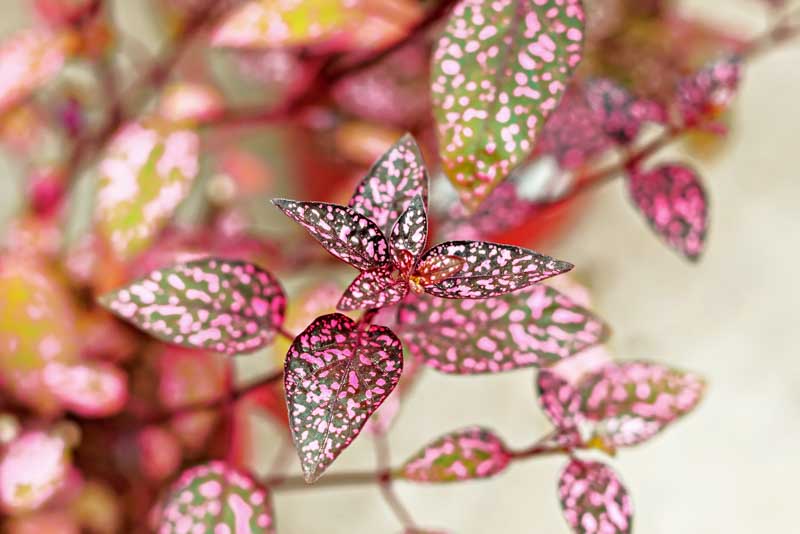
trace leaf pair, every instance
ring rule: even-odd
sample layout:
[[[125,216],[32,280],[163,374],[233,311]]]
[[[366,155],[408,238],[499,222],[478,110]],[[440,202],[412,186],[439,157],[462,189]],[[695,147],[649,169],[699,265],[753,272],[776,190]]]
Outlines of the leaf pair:
[[[423,253],[428,233],[427,206],[428,177],[419,149],[413,139],[406,134],[378,160],[357,189],[348,206],[317,202],[300,202],[282,199],[273,200],[274,204],[288,216],[299,223],[333,255],[362,271],[346,291],[338,305],[340,310],[381,308],[401,301],[412,288],[416,293],[426,292],[438,297],[479,299],[493,297],[526,287],[544,279],[570,270],[573,265],[518,247],[478,241],[454,241],[440,244]]]
[[[701,399],[705,388],[703,380],[693,374],[675,370],[659,364],[637,361],[612,363],[583,378],[578,386],[574,387],[550,371],[544,370],[538,374],[537,385],[541,407],[556,428],[560,436],[572,446],[577,446],[583,442],[581,432],[585,424],[592,431],[591,444],[612,452],[618,447],[631,446],[645,442],[674,422],[694,409]]]

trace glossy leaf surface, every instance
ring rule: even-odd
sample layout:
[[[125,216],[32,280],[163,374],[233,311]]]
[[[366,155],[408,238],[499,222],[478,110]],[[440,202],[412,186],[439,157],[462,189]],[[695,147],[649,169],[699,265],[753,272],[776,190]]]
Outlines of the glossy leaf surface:
[[[301,202],[283,199],[276,199],[271,202],[289,217],[299,223],[332,255],[363,271],[372,269],[390,260],[389,244],[380,227],[367,217],[350,208],[333,204],[318,202]]]
[[[555,290],[543,285],[537,285],[518,292],[484,300],[452,300],[423,295],[405,300],[398,313],[399,333],[411,352],[429,366],[442,372],[458,374],[491,373],[530,367],[546,366],[568,357],[603,341],[608,336],[608,329],[600,319]]]
[[[556,108],[574,69],[580,61],[583,47],[584,13],[580,0],[462,0],[455,8],[434,51],[431,91],[444,171],[459,191],[463,203],[472,210],[532,151],[539,132],[551,112]]]
[[[274,534],[274,517],[269,491],[247,473],[241,472],[220,461],[213,461],[185,470],[170,489],[162,505],[159,521],[158,534],[177,534],[199,532],[205,533],[250,534]]]
[[[307,482],[315,481],[350,443],[356,438],[369,417],[383,402],[396,386],[403,369],[402,348],[400,341],[388,328],[376,325],[360,328],[356,322],[341,314],[330,314],[318,318],[295,339],[287,355],[285,365],[285,385],[292,435]]]
[[[337,305],[337,309],[343,311],[378,308],[399,302],[408,292],[408,282],[402,278],[395,267],[390,263],[377,268],[362,272],[348,287]]]
[[[504,294],[527,287],[537,282],[571,270],[574,265],[519,247],[479,241],[453,241],[437,245],[425,253],[421,261],[425,262],[430,256],[460,257],[466,262],[463,267],[456,275],[441,281],[423,286],[426,292],[438,297],[466,299],[481,299]]]
[[[703,396],[706,383],[698,376],[658,364],[638,361],[618,363],[611,363],[583,380],[579,388],[582,400],[581,411],[585,417],[597,423],[594,433],[611,446],[630,446],[646,441],[695,408]]]
[[[117,315],[158,339],[186,347],[201,348],[231,354],[253,351],[270,343],[283,322],[286,298],[277,280],[268,272],[250,263],[218,259],[203,259],[152,272],[145,277],[101,298],[103,305]]]
[[[632,505],[626,489],[617,475],[610,467],[598,462],[586,462],[576,459],[572,459],[560,476],[558,490],[564,518],[576,534],[629,534],[632,530]]]
[[[415,197],[420,196],[426,208],[428,200],[428,174],[419,148],[412,135],[406,134],[377,160],[358,186],[348,205],[353,211],[374,221],[387,237],[389,236],[396,221],[410,206]]]
[[[669,246],[690,260],[696,261],[703,252],[708,224],[708,198],[696,170],[681,164],[664,164],[652,170],[635,172],[630,175],[628,183],[631,198],[656,234]]]
[[[430,482],[434,483],[453,482],[491,477],[501,472],[507,467],[511,457],[502,441],[492,431],[478,427],[470,427],[448,434],[427,445],[401,467],[400,474],[403,478],[419,482]]]
[[[120,259],[127,260],[147,249],[156,235],[172,217],[176,209],[188,194],[191,186],[199,171],[199,137],[195,131],[140,123],[130,123],[121,129],[111,141],[100,164],[100,174],[95,215],[100,230]]]

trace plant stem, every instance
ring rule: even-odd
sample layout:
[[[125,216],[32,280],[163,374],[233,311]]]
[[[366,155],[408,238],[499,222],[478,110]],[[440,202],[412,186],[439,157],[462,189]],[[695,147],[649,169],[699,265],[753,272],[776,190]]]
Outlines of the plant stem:
[[[404,528],[415,528],[415,523],[409,511],[402,503],[394,490],[391,477],[380,478],[379,487],[384,500],[398,519]],[[389,467],[391,463],[391,455],[388,440],[384,433],[375,434],[373,441],[375,447],[377,468],[379,472],[389,472]]]

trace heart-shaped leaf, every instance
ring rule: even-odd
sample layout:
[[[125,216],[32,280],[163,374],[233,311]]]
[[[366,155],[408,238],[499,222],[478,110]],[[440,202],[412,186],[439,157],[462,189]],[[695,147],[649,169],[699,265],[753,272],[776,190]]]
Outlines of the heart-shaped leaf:
[[[428,197],[428,174],[418,145],[410,134],[406,134],[384,153],[374,164],[357,188],[348,205],[355,212],[369,218],[377,224],[386,236],[390,235],[396,220],[410,207],[412,202],[417,196],[421,197],[423,207],[427,207]]]
[[[294,340],[285,360],[285,385],[292,435],[307,482],[314,482],[338,456],[358,435],[369,417],[389,395],[397,384],[403,369],[402,347],[398,338],[386,327],[374,325],[364,327],[342,314],[330,314],[319,317]]]
[[[645,217],[651,227],[667,245],[676,250],[688,259],[694,261],[698,260],[703,250],[708,224],[708,203],[706,193],[697,173],[690,167],[680,164],[666,164],[649,171],[638,171],[631,174],[628,181],[629,191],[634,203]]]
[[[103,296],[100,300],[104,306],[120,317],[160,340],[187,347],[208,349],[229,354],[251,352],[270,343],[283,322],[286,299],[278,281],[268,272],[250,263],[211,258],[194,261],[155,271],[123,288]]]
[[[442,372],[458,374],[493,373],[528,367],[546,366],[573,355],[604,340],[608,335],[608,327],[589,311],[571,301],[568,297],[545,285],[536,285],[521,291],[483,300],[451,300],[422,295],[407,299],[398,312],[399,332],[410,351],[427,365]]]
[[[560,476],[558,491],[564,517],[576,534],[629,534],[632,530],[632,505],[626,489],[617,475],[610,467],[598,462],[586,462],[576,459],[572,459]]]
[[[188,194],[199,169],[199,138],[196,132],[158,124],[130,123],[121,129],[113,138],[100,165],[100,178],[97,195],[96,218],[101,231],[118,257],[126,260],[145,250],[156,235],[172,217],[175,210]]]
[[[0,43],[0,114],[5,112],[55,77],[64,63],[67,50],[67,40],[45,29],[28,29],[12,35]]]
[[[231,533],[274,534],[274,516],[269,491],[248,474],[237,470],[224,462],[212,461],[188,469],[182,473],[176,482],[172,485],[161,506],[158,529],[158,534],[179,534],[196,532],[209,533]]]
[[[348,287],[337,305],[337,309],[343,311],[378,308],[394,304],[402,300],[408,292],[408,282],[402,278],[400,274],[391,263],[371,270],[362,272]]]
[[[728,107],[735,95],[739,85],[741,76],[741,59],[734,56],[723,58],[710,64],[693,75],[683,79],[678,83],[677,94],[678,108],[685,122],[689,125],[693,125],[699,122],[704,118],[712,118]]]
[[[465,265],[453,276],[435,283],[423,285],[424,290],[431,295],[447,298],[466,299],[483,299],[508,293],[527,287],[547,278],[569,271],[574,267],[572,264],[519,247],[480,241],[451,241],[436,246],[426,252],[421,259],[422,264],[432,256],[459,257],[465,261]]]
[[[638,361],[621,363],[612,363],[585,378],[579,386],[582,401],[581,412],[588,419],[596,422],[595,434],[610,446],[630,446],[646,441],[695,408],[703,396],[706,384],[698,376],[658,364]]]
[[[437,483],[462,481],[472,479],[488,478],[502,472],[510,462],[511,455],[500,438],[491,431],[480,427],[469,427],[448,434],[427,445],[415,455],[406,461],[400,469],[399,475],[408,480]]]
[[[319,202],[301,202],[283,199],[275,199],[271,202],[288,216],[300,224],[331,254],[349,264],[363,271],[369,270],[390,261],[389,243],[381,230],[372,220],[350,208],[334,204]]]
[[[551,112],[555,109],[582,54],[584,31],[584,11],[580,0],[506,0],[499,2],[484,0],[462,0],[456,7],[434,51],[431,91],[444,171],[460,193],[462,202],[472,210],[532,151],[540,130]]]

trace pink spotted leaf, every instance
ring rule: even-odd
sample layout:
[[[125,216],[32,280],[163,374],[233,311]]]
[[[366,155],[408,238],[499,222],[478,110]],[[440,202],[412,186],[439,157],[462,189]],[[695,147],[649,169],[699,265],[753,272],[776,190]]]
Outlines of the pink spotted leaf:
[[[686,124],[693,126],[707,117],[713,117],[723,110],[727,108],[734,97],[738,88],[741,76],[741,59],[735,56],[723,58],[710,64],[693,75],[683,79],[678,83],[677,92],[678,109]]]
[[[639,99],[624,87],[612,80],[603,78],[589,81],[586,85],[584,90],[585,98],[595,117],[607,136],[620,144],[626,145],[632,142],[637,136],[643,123],[647,121],[662,122],[666,120],[666,110],[655,102]]]
[[[705,388],[704,380],[695,375],[650,362],[633,361],[621,363],[611,363],[583,379],[579,387],[581,398],[581,412],[589,420],[595,422],[594,435],[610,447],[631,446],[648,440],[694,409],[702,398]]]
[[[353,211],[370,219],[377,224],[386,236],[390,236],[397,219],[407,211],[416,197],[421,196],[423,209],[427,208],[429,177],[418,145],[410,134],[406,134],[391,147],[378,159],[358,186],[348,205]]]
[[[381,308],[401,301],[408,292],[408,281],[403,279],[397,268],[391,264],[386,264],[371,270],[362,272],[350,285],[345,291],[337,305],[338,310],[345,311],[363,309]]]
[[[157,534],[178,534],[195,532],[275,534],[275,521],[269,491],[250,475],[240,471],[221,461],[213,461],[185,470],[170,488],[159,510]]]
[[[511,454],[500,438],[491,431],[480,427],[469,427],[448,434],[427,445],[403,464],[398,475],[408,480],[431,483],[454,482],[491,477],[505,470],[511,459]]]
[[[564,517],[569,525],[576,534],[629,534],[632,530],[632,503],[627,491],[617,474],[608,466],[598,462],[586,462],[573,458],[561,474],[558,486],[558,491]]]
[[[532,150],[543,125],[562,97],[573,71],[581,60],[584,34],[584,11],[580,0],[503,0],[495,3],[482,0],[462,0],[456,6],[434,51],[431,91],[444,172],[459,191],[463,203],[471,210],[475,209],[489,194]]]
[[[581,399],[578,391],[562,378],[553,372],[543,368],[537,375],[537,390],[540,404],[542,409],[552,423],[559,429],[574,428],[578,426],[581,418]]]
[[[362,271],[369,270],[389,261],[390,257],[389,244],[380,227],[367,217],[348,207],[322,202],[301,202],[283,199],[273,199],[273,204],[291,218],[300,224],[329,252],[336,257]]]
[[[460,374],[493,373],[513,370],[521,368],[546,366],[567,358],[601,342],[608,336],[608,327],[592,313],[550,287],[543,285],[535,285],[521,291],[482,300],[454,300],[422,295],[406,299],[398,312],[398,331],[411,353],[430,367],[445,373]]]
[[[415,259],[421,255],[427,242],[428,222],[425,202],[420,194],[410,202],[408,207],[397,220],[390,233],[390,244],[396,256],[399,251],[406,251]],[[394,260],[398,263],[403,263],[404,259],[397,258]]]
[[[665,243],[691,261],[698,260],[704,247],[708,224],[708,198],[696,170],[682,164],[665,164],[648,171],[637,170],[631,173],[628,182],[629,192],[633,201],[653,229]]]
[[[121,411],[128,397],[127,375],[114,365],[106,362],[90,362],[67,365],[54,362],[47,365],[43,373],[44,382],[63,407],[76,414],[89,418],[107,417]]]
[[[101,297],[102,304],[118,316],[160,340],[191,348],[201,348],[228,354],[251,352],[269,344],[274,338],[284,319],[286,299],[280,284],[270,273],[251,263],[211,258],[194,261],[155,271],[125,287]]]
[[[443,280],[435,282],[420,282],[426,292],[437,297],[464,299],[483,299],[504,294],[527,287],[547,278],[569,271],[573,268],[572,264],[519,247],[480,241],[451,241],[436,246],[426,252],[421,259],[422,264],[430,257],[457,257],[463,259],[465,263],[457,273]]]
[[[374,325],[363,327],[344,315],[336,313],[319,317],[294,340],[287,354],[285,362],[285,387],[289,412],[291,433],[301,462],[306,482],[314,482],[357,436],[368,419],[386,399],[396,386],[403,369],[402,346],[395,334],[386,327]]]

